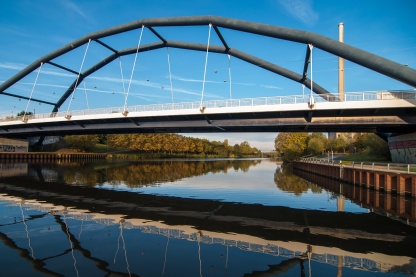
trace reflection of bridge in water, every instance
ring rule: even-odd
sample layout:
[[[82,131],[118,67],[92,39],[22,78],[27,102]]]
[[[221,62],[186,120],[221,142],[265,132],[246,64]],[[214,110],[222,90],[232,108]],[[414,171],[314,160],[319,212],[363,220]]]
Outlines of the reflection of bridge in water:
[[[0,184],[1,200],[8,205],[20,205],[29,210],[35,210],[65,219],[74,219],[82,222],[93,221],[102,225],[113,226],[119,225],[120,236],[125,229],[138,230],[142,233],[160,235],[170,239],[178,239],[198,243],[220,245],[233,248],[296,260],[298,265],[304,261],[320,262],[341,268],[350,268],[378,272],[414,272],[415,261],[414,252],[414,228],[404,226],[400,223],[389,222],[390,226],[386,226],[386,230],[382,231],[378,227],[386,224],[385,218],[372,214],[361,214],[356,223],[350,222],[349,214],[314,211],[308,211],[278,207],[270,207],[188,199],[177,199],[168,197],[144,196],[133,196],[129,193],[104,191],[91,188],[83,189],[82,197],[79,193],[79,188],[66,186],[64,194],[61,184],[53,183],[46,190],[37,185],[19,185],[25,182],[17,182],[17,185]],[[90,251],[81,247],[81,242],[73,235],[68,237],[77,251]],[[158,198],[164,198],[157,200],[160,204],[141,206],[134,203],[149,203]],[[348,247],[339,248],[342,240],[352,241]],[[318,218],[325,218],[326,223],[314,221]],[[61,226],[62,231],[70,232],[68,225],[66,229]],[[304,218],[308,218],[309,224],[302,223]],[[183,225],[177,222],[186,222],[190,225]]]
[[[87,213],[83,210],[79,210],[66,207],[61,207],[34,201],[27,201],[13,197],[1,196],[0,199],[4,202],[11,205],[21,205],[23,201],[23,208],[30,210],[35,210],[56,215],[66,216],[66,220],[71,219],[82,221],[93,221],[99,224],[106,225],[116,225],[120,224],[120,229],[137,229],[144,233],[160,235],[173,239],[181,239],[197,243],[212,244],[219,244],[227,247],[235,247],[241,250],[262,253],[269,255],[278,256],[290,259],[299,259],[308,260],[308,256],[313,261],[321,263],[325,263],[333,266],[377,272],[377,271],[388,272],[391,270],[401,272],[408,272],[410,267],[405,264],[411,264],[411,258],[397,257],[380,254],[381,253],[365,254],[355,253],[336,248],[323,247],[318,245],[311,245],[303,243],[290,241],[272,241],[254,237],[237,234],[229,234],[200,231],[191,226],[177,226],[173,227],[159,222],[150,222],[143,219],[125,219],[120,215],[114,216],[96,213]]]

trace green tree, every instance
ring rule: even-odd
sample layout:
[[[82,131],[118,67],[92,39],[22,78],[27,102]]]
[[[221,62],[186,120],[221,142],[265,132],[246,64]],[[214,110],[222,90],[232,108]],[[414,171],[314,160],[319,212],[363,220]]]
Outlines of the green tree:
[[[70,136],[66,136],[65,139],[66,144],[70,147],[76,149],[83,151],[91,151],[99,141],[99,136],[97,135],[72,135]]]
[[[299,158],[303,155],[307,146],[306,142],[307,140],[307,133],[279,133],[275,140],[275,147],[277,154],[281,156],[283,161],[290,162]]]
[[[239,144],[235,144],[233,148],[233,152],[236,157],[241,157],[242,155],[241,151],[240,146]]]
[[[240,151],[242,155],[248,155],[252,154],[252,149],[247,141],[243,141],[245,142],[240,143]]]
[[[224,142],[214,141],[210,141],[206,139],[202,139],[182,136],[177,134],[130,134],[128,135],[106,135],[107,143],[110,147],[115,147],[124,148],[139,152],[144,152],[172,154],[186,154],[209,155],[219,155],[223,157],[229,157],[234,156],[234,151],[239,156],[249,156],[262,154],[259,150],[250,146],[246,141],[235,147],[228,145],[228,140],[224,140]]]
[[[348,144],[346,140],[342,137],[338,137],[335,139],[330,140],[330,146],[331,150],[338,152],[344,152],[344,154],[346,149],[348,146]]]
[[[99,143],[102,144],[107,144],[107,135],[105,134],[100,134],[102,135],[98,135],[99,139]]]
[[[308,140],[307,152],[310,154],[314,155],[321,154],[325,149],[325,144],[323,140],[315,137],[312,138]]]
[[[307,140],[307,152],[311,154],[317,154],[321,153],[330,148],[329,143],[329,139],[324,134],[320,132],[315,132],[317,133],[312,133],[308,135]],[[312,142],[310,146],[310,144],[311,140]],[[316,142],[319,141],[321,142]]]
[[[22,112],[17,113],[17,116],[22,116],[26,114],[27,115],[31,115],[34,113],[30,112],[26,112],[25,114],[25,111],[20,111]]]
[[[362,152],[367,152],[370,154],[374,155],[383,156],[390,159],[390,151],[388,145],[388,143],[375,134],[371,133],[366,133],[358,136],[354,144],[354,147],[356,147],[357,151]]]

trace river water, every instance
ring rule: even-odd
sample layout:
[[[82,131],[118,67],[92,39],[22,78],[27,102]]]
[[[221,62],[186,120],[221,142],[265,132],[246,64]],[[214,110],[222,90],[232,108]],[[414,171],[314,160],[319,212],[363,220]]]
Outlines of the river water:
[[[211,160],[168,160],[72,163],[27,164],[23,163],[0,164],[0,276],[407,276],[416,276],[416,207],[415,200],[366,190],[298,172],[294,175],[289,168],[269,159],[248,159],[240,160],[215,159]]]

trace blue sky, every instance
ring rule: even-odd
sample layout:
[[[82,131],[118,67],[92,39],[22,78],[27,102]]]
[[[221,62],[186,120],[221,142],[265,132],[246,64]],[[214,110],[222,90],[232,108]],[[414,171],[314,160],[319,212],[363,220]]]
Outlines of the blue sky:
[[[344,22],[344,41],[351,45],[416,69],[416,19],[414,15],[416,0],[387,1],[383,0],[349,1],[286,0],[230,1],[221,0],[145,1],[119,1],[61,0],[25,1],[4,1],[0,13],[0,82],[3,82],[40,57],[86,34],[139,19],[179,16],[214,15],[314,32],[338,40],[338,22]],[[66,102],[61,109],[75,110],[92,108],[122,106],[124,102],[123,89],[121,80],[123,75],[126,89],[132,75],[128,105],[143,105],[157,103],[170,103],[173,97],[175,102],[200,101],[206,53],[173,49],[169,49],[169,64],[165,48],[138,55],[133,73],[134,55],[122,58],[122,76],[119,63],[114,62],[86,79],[75,93],[72,103]],[[301,95],[303,90],[301,85],[231,57],[230,63],[226,55],[209,54],[204,92],[204,100],[285,95]],[[301,74],[306,50],[305,45],[222,29],[222,33],[231,47],[244,51]],[[414,89],[406,85],[347,61],[345,67],[346,92],[391,89]],[[34,92],[32,97],[54,102],[74,79],[73,75],[49,65],[44,65],[40,73]],[[318,49],[313,49],[313,80],[331,92],[337,93],[337,57]],[[166,39],[188,41],[207,44],[209,26],[194,27],[156,28]],[[271,150],[276,134],[218,134],[200,136],[221,141],[228,137],[232,144],[246,140],[263,150]],[[137,46],[141,34],[140,29],[102,40],[117,49]],[[0,95],[0,118],[26,109],[27,101]],[[76,71],[80,68],[87,46],[82,46],[76,50],[54,61]],[[95,43],[90,43],[83,66],[84,70],[111,53]],[[30,96],[37,74],[33,73],[11,88],[6,92]],[[47,114],[53,107],[30,102],[27,110]],[[142,34],[141,45],[158,40],[145,28]],[[210,44],[221,45],[220,41],[212,30]],[[170,85],[172,79],[172,91]]]

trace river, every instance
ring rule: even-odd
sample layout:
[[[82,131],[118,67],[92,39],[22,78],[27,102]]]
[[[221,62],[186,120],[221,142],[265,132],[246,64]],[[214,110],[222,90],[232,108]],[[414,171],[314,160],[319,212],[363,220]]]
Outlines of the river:
[[[269,159],[214,159],[202,160],[101,161],[80,163],[16,163],[0,164],[0,276],[398,276],[416,276],[416,205],[414,199],[354,188],[353,186],[307,176],[297,177],[289,168]]]

